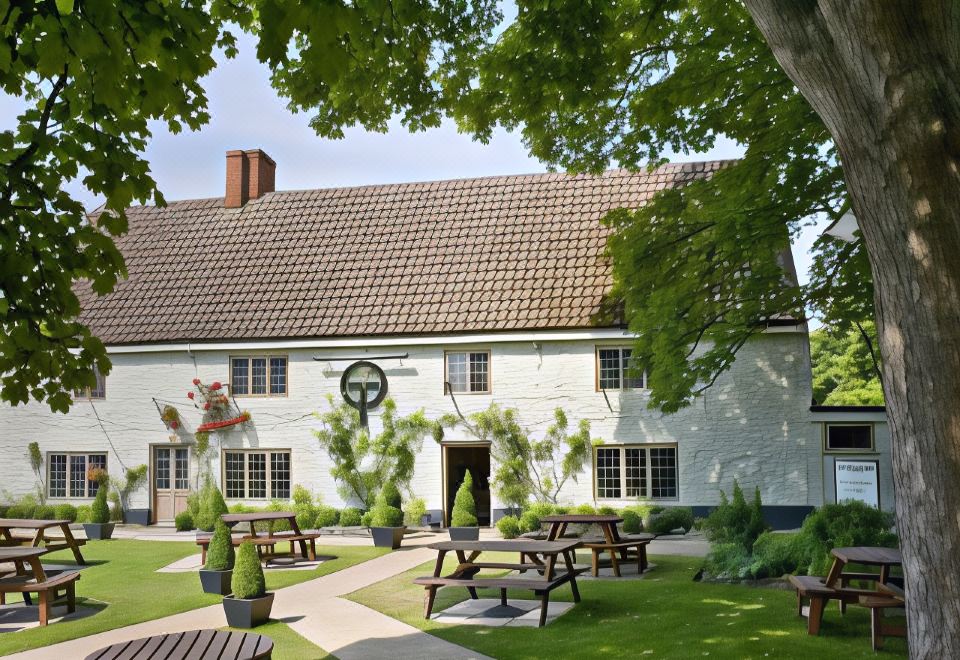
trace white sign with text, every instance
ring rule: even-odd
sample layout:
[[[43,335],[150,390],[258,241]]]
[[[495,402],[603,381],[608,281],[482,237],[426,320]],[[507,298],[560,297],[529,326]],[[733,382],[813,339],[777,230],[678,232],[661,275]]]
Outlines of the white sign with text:
[[[835,464],[835,475],[836,499],[837,503],[853,500],[860,501],[875,507],[879,508],[879,489],[878,466],[877,461],[849,460],[836,459]]]

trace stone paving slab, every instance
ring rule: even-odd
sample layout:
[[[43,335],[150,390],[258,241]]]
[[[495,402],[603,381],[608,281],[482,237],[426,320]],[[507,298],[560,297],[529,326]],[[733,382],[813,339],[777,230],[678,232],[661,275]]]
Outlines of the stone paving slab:
[[[331,555],[318,555],[315,561],[299,558],[293,563],[271,562],[263,568],[265,573],[282,570],[287,571],[296,571],[315,570],[321,563],[337,558]],[[201,559],[202,555],[198,553],[178,560],[155,571],[159,573],[171,573],[198,572],[203,566]]]
[[[0,606],[0,634],[13,633],[28,629],[39,627],[39,608],[36,604],[29,606],[25,605],[22,601],[14,604],[10,604],[11,594],[7,594],[8,604]],[[56,605],[51,608],[51,615],[47,625],[55,625],[60,622],[84,618],[95,614],[100,610],[91,607],[77,606],[75,612],[68,614],[66,605]],[[19,594],[14,594],[13,597],[19,597]],[[36,603],[36,595],[32,600]]]
[[[475,625],[495,627],[511,626],[516,627],[538,627],[540,614],[540,601],[512,599],[507,600],[507,609],[503,609],[500,599],[482,598],[480,599],[463,601],[441,612],[433,614],[431,619],[439,623],[459,625]],[[546,626],[574,607],[573,602],[552,602],[548,604]]]

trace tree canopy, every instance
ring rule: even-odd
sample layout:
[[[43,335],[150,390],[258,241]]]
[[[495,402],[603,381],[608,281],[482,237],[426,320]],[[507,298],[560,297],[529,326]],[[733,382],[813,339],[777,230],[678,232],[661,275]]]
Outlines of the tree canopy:
[[[861,333],[859,329],[842,332],[833,331],[829,328],[821,328],[810,333],[814,401],[822,405],[883,405],[884,401],[881,383],[878,373],[879,366],[875,361],[876,330],[873,323],[863,323]]]

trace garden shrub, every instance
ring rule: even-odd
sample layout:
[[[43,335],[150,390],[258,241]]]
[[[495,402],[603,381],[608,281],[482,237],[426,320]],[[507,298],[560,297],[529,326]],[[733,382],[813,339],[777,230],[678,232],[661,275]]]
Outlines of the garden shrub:
[[[827,504],[809,514],[802,524],[799,542],[808,554],[809,564],[799,567],[812,575],[825,575],[833,561],[829,551],[837,547],[868,546],[896,547],[899,538],[890,530],[893,526],[893,515],[861,502],[851,501],[839,504]]]
[[[36,519],[45,520],[52,520],[56,519],[56,508],[51,505],[40,505],[35,508],[33,515]]]
[[[520,521],[516,516],[504,516],[497,521],[496,526],[501,536],[505,539],[513,539],[520,535],[521,532]]]
[[[751,558],[750,553],[737,543],[726,542],[712,544],[706,559],[704,568],[713,578],[730,579],[742,579],[751,577],[750,572]]]
[[[37,498],[31,494],[23,496],[7,509],[7,517],[21,519],[26,519],[35,518],[35,512],[39,505]]]
[[[195,529],[193,517],[189,510],[186,510],[176,515],[175,520],[175,527],[177,531],[189,531]]]
[[[319,529],[325,527],[331,527],[337,525],[340,514],[337,509],[331,506],[322,504],[316,507],[316,515],[313,523],[313,527]]]
[[[122,522],[123,518],[123,509],[119,495],[115,490],[111,489],[108,495],[108,500],[110,504],[110,520],[113,522]]]
[[[80,523],[87,523],[91,522],[92,514],[92,507],[89,505],[81,505],[76,508],[76,518],[75,522]]]
[[[215,530],[209,544],[206,559],[205,569],[213,571],[223,571],[232,569],[235,561],[235,555],[230,530],[222,520],[217,520],[215,524]]]
[[[583,504],[576,507],[573,512],[574,514],[583,515],[594,515],[598,512],[592,505],[588,504]]]
[[[216,521],[219,520],[221,515],[229,512],[221,492],[212,479],[208,478],[205,482],[199,498],[199,513],[194,516],[194,522],[199,530],[206,531],[214,531]]]
[[[265,531],[270,533],[291,531],[290,521],[286,520],[273,520],[257,523],[256,528],[260,531]],[[263,512],[285,512],[290,510],[289,503],[279,500],[273,500],[262,509]]]
[[[732,497],[729,501],[724,491],[720,493],[720,504],[705,518],[701,520],[700,527],[708,541],[712,544],[736,543],[749,555],[756,539],[767,529],[762,517],[762,504],[759,488],[756,488],[752,505],[747,503],[738,482],[734,479]]]
[[[792,533],[777,533],[768,531],[760,535],[755,542],[749,567],[749,574],[755,578],[780,577],[789,573],[797,573],[800,567],[809,565],[810,561],[809,545],[805,544],[800,534]]]
[[[352,507],[346,507],[340,512],[339,519],[339,525],[342,527],[352,527],[361,525],[361,513],[359,509]]]
[[[383,487],[377,499],[382,499],[387,505],[398,509],[402,508],[401,495],[398,489],[394,483],[388,481]]]
[[[298,484],[294,486],[292,496],[293,510],[296,515],[296,520],[298,527],[302,530],[311,528],[314,526],[317,516],[317,510],[314,497],[304,486]]]
[[[366,527],[370,527],[372,524],[372,511],[367,511],[362,513],[360,521],[361,526]]]
[[[597,508],[597,513],[603,515],[617,515],[617,511],[611,506],[604,505]]]
[[[232,597],[240,599],[250,599],[262,597],[266,593],[264,575],[255,546],[251,542],[247,541],[241,544],[237,553],[231,580]]]
[[[465,474],[464,479],[457,491],[451,517],[451,525],[455,527],[474,527],[478,525],[475,502],[472,494],[473,480],[468,469]]]
[[[71,522],[76,522],[78,513],[77,509],[78,508],[71,504],[66,503],[60,504],[55,507],[55,519],[68,520]]]
[[[635,511],[631,509],[624,509],[620,514],[623,519],[622,528],[625,533],[638,533],[642,531],[642,525],[640,515]]]
[[[692,510],[690,507],[669,507],[657,514],[651,514],[650,523],[650,527],[645,529],[645,531],[656,534],[668,534],[677,529],[683,529],[683,533],[686,533],[693,527],[694,521]]]
[[[412,498],[404,508],[404,524],[412,527],[421,526],[423,517],[427,515],[426,501],[422,498]]]
[[[105,524],[110,522],[110,511],[107,502],[107,488],[106,484],[101,484],[98,489],[91,507],[91,514],[90,518],[92,523]]]
[[[191,515],[191,517],[195,520],[200,517],[201,493],[202,492],[194,491],[188,494],[186,502],[187,510]]]
[[[403,526],[403,513],[400,507],[393,504],[398,503],[399,494],[395,486],[388,482],[381,490],[373,507],[369,513],[369,526],[374,527],[399,527]]]
[[[541,524],[540,517],[533,511],[525,511],[520,515],[519,524],[521,533],[538,532],[541,530]]]

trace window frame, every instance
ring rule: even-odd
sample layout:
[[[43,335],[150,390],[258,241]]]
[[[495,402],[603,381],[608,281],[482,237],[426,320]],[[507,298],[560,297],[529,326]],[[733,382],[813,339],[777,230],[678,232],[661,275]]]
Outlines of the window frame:
[[[72,496],[70,489],[71,485],[72,467],[71,457],[78,456],[84,457],[84,472],[90,468],[90,456],[103,456],[104,469],[109,475],[109,463],[108,452],[104,451],[47,451],[44,458],[46,463],[45,477],[46,481],[45,488],[48,499],[59,500],[93,500],[96,493],[90,494],[91,481],[86,478],[86,474],[84,474],[84,495]],[[51,489],[52,485],[51,472],[52,465],[51,456],[65,456],[64,495],[53,495]]]
[[[292,494],[294,482],[293,475],[293,451],[288,448],[222,448],[221,453],[220,469],[221,473],[221,490],[226,501],[270,501],[274,499],[289,499]],[[228,497],[227,478],[227,454],[243,454],[243,497]],[[265,497],[253,497],[249,496],[250,486],[249,462],[247,458],[248,454],[265,454],[264,469]],[[286,497],[274,496],[272,479],[273,465],[272,454],[288,454],[287,464],[288,480]]]
[[[284,398],[289,396],[290,388],[290,362],[288,354],[276,353],[259,353],[247,355],[229,355],[228,360],[228,377],[230,389],[230,395],[237,398]],[[270,392],[270,382],[271,376],[270,359],[281,358],[285,360],[285,386],[283,394],[274,394]],[[266,392],[262,394],[252,393],[252,360],[259,358],[266,360]],[[235,391],[233,383],[234,374],[233,369],[233,360],[247,360],[247,373],[248,393],[239,393]]]
[[[96,380],[96,385],[92,388],[88,386],[80,390],[73,391],[74,399],[82,398],[89,400],[106,400],[106,376],[100,372],[95,364],[93,368]],[[61,452],[53,452],[56,453],[63,453]]]
[[[835,454],[855,454],[876,453],[875,423],[871,422],[863,422],[823,422],[822,427],[822,447],[824,453]],[[829,445],[829,431],[831,427],[840,427],[843,426],[855,426],[860,427],[865,426],[869,428],[870,438],[870,446],[867,448],[831,448]]]
[[[598,445],[593,448],[593,463],[591,468],[593,484],[593,495],[595,500],[609,502],[631,500],[637,500],[655,502],[676,502],[680,500],[680,460],[678,443],[632,443],[630,444],[606,444]],[[651,449],[670,449],[674,451],[676,495],[669,497],[654,497],[652,493],[654,487]],[[619,449],[620,497],[601,497],[599,493],[599,481],[597,471],[599,450]],[[639,449],[645,452],[643,482],[645,482],[644,491],[641,495],[627,495],[627,452],[631,449]]]
[[[457,350],[444,350],[444,374],[443,383],[444,395],[451,393],[457,395],[488,395],[492,394],[493,385],[492,352],[490,349],[457,349]],[[471,378],[470,363],[470,355],[475,354],[486,354],[487,358],[487,389],[482,391],[479,390],[453,391],[452,386],[448,392],[447,385],[449,381],[449,356],[454,354],[465,354],[467,357],[467,380],[469,384]]]
[[[627,380],[626,371],[624,364],[623,351],[628,350],[632,352],[634,350],[632,346],[619,344],[599,345],[595,345],[595,392],[625,392],[636,391],[640,392],[649,390],[646,370],[642,371],[639,376],[641,383],[641,387],[625,387],[624,384]],[[619,378],[620,382],[620,387],[615,389],[600,387],[601,379],[601,366],[600,351],[618,350],[620,358]]]

